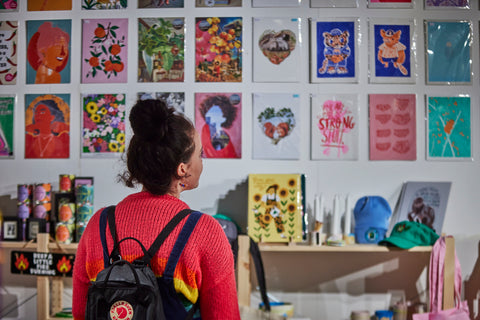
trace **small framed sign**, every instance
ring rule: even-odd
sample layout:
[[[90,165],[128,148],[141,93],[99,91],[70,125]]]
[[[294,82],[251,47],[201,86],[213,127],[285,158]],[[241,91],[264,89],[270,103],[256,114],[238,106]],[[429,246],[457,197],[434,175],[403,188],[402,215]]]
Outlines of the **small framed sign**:
[[[5,241],[21,241],[23,240],[23,236],[22,219],[21,219],[17,217],[4,217],[3,219],[2,234],[2,239]]]
[[[27,220],[26,235],[26,240],[28,241],[36,238],[38,233],[42,233],[46,232],[46,220],[44,219],[34,218],[30,218]]]

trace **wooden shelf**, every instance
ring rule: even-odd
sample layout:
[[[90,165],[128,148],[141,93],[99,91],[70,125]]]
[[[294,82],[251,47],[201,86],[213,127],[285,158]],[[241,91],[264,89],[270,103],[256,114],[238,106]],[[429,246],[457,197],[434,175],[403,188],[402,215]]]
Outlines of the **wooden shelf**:
[[[341,253],[350,252],[394,252],[396,253],[404,251],[413,252],[431,252],[432,248],[431,246],[418,246],[407,250],[394,247],[389,247],[377,245],[359,244],[348,245],[340,247],[338,246],[329,246],[325,245],[319,246],[315,246],[300,244],[289,245],[285,244],[274,244],[260,243],[259,246],[260,251],[265,252],[337,252]]]
[[[38,246],[36,242],[28,243],[29,242],[19,241],[3,241],[1,242],[0,243],[0,248],[9,249],[28,249],[37,250]],[[48,250],[53,252],[62,249],[68,252],[73,252],[77,251],[78,243],[64,244],[59,244],[59,245],[61,249],[59,249],[56,243],[52,242],[48,243]]]

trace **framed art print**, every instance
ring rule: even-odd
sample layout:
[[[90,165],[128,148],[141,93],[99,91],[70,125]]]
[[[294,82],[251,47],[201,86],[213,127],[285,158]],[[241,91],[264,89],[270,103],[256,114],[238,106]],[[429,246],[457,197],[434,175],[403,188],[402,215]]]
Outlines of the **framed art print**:
[[[469,96],[453,96],[449,97],[427,96],[426,100],[427,110],[427,160],[473,160],[472,155],[472,136],[471,101]]]
[[[0,21],[0,85],[15,85],[17,77],[17,57],[18,33],[18,21]]]
[[[45,0],[41,1],[37,0],[27,0],[27,10],[30,11],[41,11],[64,10],[72,10],[72,0]]]
[[[242,17],[209,17],[205,18],[196,18],[195,41],[195,82],[242,82],[242,54],[243,42],[242,38],[243,22]]]
[[[86,158],[97,157],[115,157],[119,156],[124,152],[125,146],[125,115],[126,111],[125,98],[125,94],[84,94],[82,98],[82,149],[81,156]]]
[[[241,133],[242,121],[241,117],[242,109],[242,93],[195,93],[195,126],[200,135],[203,147],[203,158],[241,158],[242,152],[242,140]]]
[[[126,83],[127,81],[128,24],[128,19],[83,19],[82,22],[82,83]]]
[[[450,9],[470,9],[470,7],[469,0],[425,0],[425,9],[428,10],[433,10],[437,9],[441,10]]]
[[[27,241],[32,240],[37,238],[38,233],[45,233],[46,231],[46,225],[47,223],[46,219],[32,218],[28,218],[26,224],[26,230],[25,237]]]
[[[310,7],[313,8],[330,8],[328,7],[335,8],[354,8],[358,7],[358,5],[357,0],[310,0]]]
[[[23,239],[23,228],[22,219],[21,219],[17,217],[3,217],[2,234],[2,240],[5,241],[22,241]]]
[[[311,54],[311,83],[327,82],[331,83],[335,82],[352,83],[356,83],[358,78],[357,52],[358,32],[358,19],[354,18],[335,18],[335,20],[320,20],[312,19],[310,24],[311,32],[310,40]]]
[[[147,8],[145,9],[152,8],[183,8],[184,6],[184,0],[169,0],[171,1],[165,0],[138,0],[138,8]]]
[[[184,77],[185,32],[185,18],[138,18],[138,82],[184,82]]]
[[[471,67],[472,61],[471,49],[472,37],[472,30],[470,22],[466,21],[435,21],[429,20],[425,21],[426,43],[426,78],[427,84],[470,84],[472,81],[472,71]]]
[[[0,12],[13,12],[18,11],[18,4],[17,0],[1,0],[0,3]]]
[[[242,5],[242,0],[195,0],[195,6],[198,7],[241,7]]]
[[[370,83],[415,83],[415,67],[413,34],[414,20],[377,19],[372,19],[369,21],[370,63]]]
[[[111,0],[107,1],[87,0],[82,0],[82,10],[95,10],[116,9],[123,9],[127,8],[128,2],[128,0]]]
[[[368,0],[367,8],[413,8],[414,1],[412,0]]]
[[[70,94],[47,94],[43,95],[33,94],[25,94],[25,159],[46,159],[59,158],[64,159],[69,158],[70,140]]]
[[[301,57],[301,18],[262,18],[253,18],[253,37],[254,41],[253,58],[253,82],[299,82],[301,75],[300,61]]]
[[[357,160],[359,149],[359,103],[357,94],[326,94],[324,95],[313,95],[311,98],[311,160]]]
[[[31,20],[26,22],[27,42],[27,62],[26,67],[27,73],[26,84],[41,84],[70,83],[71,69],[70,55],[71,47],[71,20]]]
[[[296,160],[300,159],[300,133],[302,127],[300,113],[300,95],[288,93],[253,93],[253,116],[252,120],[253,126],[252,130],[253,152],[253,159],[285,159]]]
[[[170,107],[174,107],[177,112],[184,113],[185,111],[185,92],[138,92],[137,95],[138,99],[144,100],[151,99],[158,99],[163,101]]]
[[[14,115],[16,96],[0,95],[0,159],[9,159],[14,158]]]
[[[271,1],[273,0],[252,0],[252,7],[299,7],[301,3],[302,0],[279,0]],[[305,0],[303,0],[303,1],[307,1]]]
[[[416,160],[416,155],[417,151],[416,144],[416,99],[415,94],[369,94],[369,101],[369,160]]]

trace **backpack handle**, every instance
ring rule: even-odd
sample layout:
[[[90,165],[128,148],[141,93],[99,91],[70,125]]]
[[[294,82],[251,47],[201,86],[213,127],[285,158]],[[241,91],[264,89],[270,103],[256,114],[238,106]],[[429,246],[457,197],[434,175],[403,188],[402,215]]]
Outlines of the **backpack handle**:
[[[130,269],[131,270],[136,282],[137,286],[140,285],[140,280],[137,273],[131,263],[126,260],[120,259],[122,260],[115,261],[112,265],[112,266],[127,265]],[[104,287],[105,289],[106,287],[109,279],[112,271],[113,271],[113,266],[108,272],[105,277],[105,279],[103,283]]]
[[[137,239],[133,237],[126,237],[117,242],[115,242],[114,247],[112,251],[112,253],[110,257],[110,263],[114,263],[112,262],[117,261],[119,260],[114,260],[115,257],[118,257],[120,261],[121,257],[120,254],[119,254],[115,256],[114,254],[115,252],[119,252],[119,249],[120,243],[126,240],[135,240],[140,246],[145,256],[146,254],[147,256],[148,252],[144,245]]]

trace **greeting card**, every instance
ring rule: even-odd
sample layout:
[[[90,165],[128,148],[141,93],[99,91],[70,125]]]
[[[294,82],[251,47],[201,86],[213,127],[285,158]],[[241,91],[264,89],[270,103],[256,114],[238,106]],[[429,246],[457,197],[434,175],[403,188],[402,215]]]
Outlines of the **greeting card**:
[[[125,94],[84,94],[82,97],[82,111],[83,115],[82,120],[82,157],[113,157],[118,156],[125,151],[125,115],[126,111],[125,98]]]
[[[327,7],[340,8],[355,7],[355,9],[358,5],[357,0],[310,0],[310,7],[315,8],[322,8]]]
[[[252,0],[252,7],[298,7],[300,6],[301,0],[274,0],[276,1],[268,0]]]
[[[196,2],[195,3],[196,7],[241,7],[242,5],[242,0],[195,0]]]
[[[71,10],[72,8],[72,0],[27,0],[27,10],[30,11],[40,11],[61,10]]]
[[[359,110],[358,96],[353,94],[340,94],[336,95],[320,95],[312,96],[311,101],[311,160],[358,160],[358,146],[358,124]]]
[[[184,82],[184,61],[185,39],[185,23],[184,18],[138,18],[138,82]]]
[[[42,95],[36,94],[25,94],[25,159],[42,158],[69,158],[70,136],[70,94],[46,94]]]
[[[469,7],[469,0],[425,0],[425,9],[453,9],[451,8],[468,9]]]
[[[18,21],[0,21],[0,85],[12,85],[16,84],[17,70],[17,56],[18,34],[17,36],[18,28]]]
[[[85,10],[94,10],[115,9],[123,9],[127,8],[128,0],[111,0],[107,1],[87,0],[82,0],[82,9]]]
[[[242,17],[211,17],[209,18],[196,18],[195,43],[195,82],[242,82]]]
[[[444,97],[432,96],[427,98],[427,160],[471,160],[472,156],[471,125],[471,112],[470,97]]]
[[[368,0],[367,8],[413,8],[413,1],[411,0]]]
[[[70,75],[71,27],[71,20],[33,20],[26,21],[27,33],[27,73],[26,84],[42,84],[65,83],[70,83]]]
[[[253,141],[253,159],[300,159],[300,133],[301,129],[300,104],[300,94],[278,93],[253,93],[253,129],[252,133]]]
[[[184,0],[138,0],[138,8],[183,8],[184,6]]]
[[[15,96],[2,95],[0,98],[0,159],[5,158],[14,158],[14,120],[15,100]]]
[[[311,19],[311,82],[315,83],[322,82],[357,82],[357,54],[358,28],[358,19],[349,19],[335,18],[335,20],[321,20]]]
[[[127,81],[128,23],[128,19],[83,19],[82,24],[82,83],[126,83]]]
[[[149,99],[158,99],[164,101],[169,107],[173,107],[177,111],[184,114],[185,108],[185,92],[139,92],[137,95],[138,99],[144,100]]]
[[[253,60],[253,80],[256,82],[299,82],[301,77],[301,65],[300,61],[301,57],[301,18],[253,18],[253,37],[254,41]]]
[[[369,94],[369,104],[370,160],[416,160],[416,102],[414,94]]]
[[[413,28],[414,24],[413,20],[377,19],[372,19],[369,26],[370,36],[370,82],[375,83],[415,83],[414,63],[413,36]]]
[[[242,106],[241,93],[195,93],[195,123],[197,131],[200,133],[203,147],[203,156],[206,158],[241,158],[242,147],[241,134],[241,110]]]

